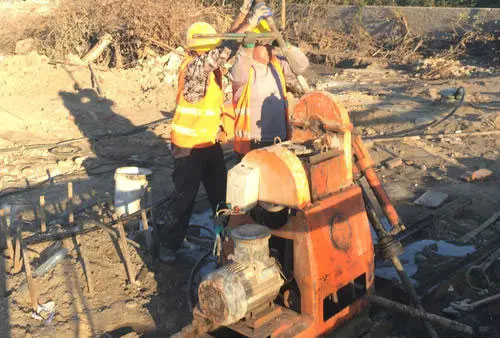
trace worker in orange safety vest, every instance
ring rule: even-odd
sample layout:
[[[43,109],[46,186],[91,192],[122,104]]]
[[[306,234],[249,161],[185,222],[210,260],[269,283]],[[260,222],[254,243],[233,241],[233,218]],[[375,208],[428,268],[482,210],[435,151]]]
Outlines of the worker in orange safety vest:
[[[179,68],[177,103],[171,129],[171,143],[174,160],[174,170],[173,175],[174,191],[166,212],[166,223],[160,230],[160,261],[167,263],[174,263],[177,257],[176,253],[184,240],[200,183],[204,185],[214,214],[219,204],[225,202],[227,172],[220,142],[224,139],[224,131],[221,124],[224,102],[224,95],[222,87],[222,73],[220,69],[235,52],[239,46],[236,41],[227,40],[221,43],[220,39],[192,38],[197,34],[216,34],[216,30],[209,24],[204,22],[198,22],[191,25],[187,32],[186,43],[189,53]],[[267,7],[260,7],[248,15],[254,0],[244,0],[239,14],[233,23],[230,32],[241,33],[249,30],[256,26],[262,17],[269,15],[270,11]]]
[[[286,59],[275,55],[272,45],[263,42],[253,41],[246,39],[239,51],[231,71],[231,75],[233,90],[233,101],[236,117],[234,131],[234,150],[238,153],[240,158],[250,150],[270,145],[278,139],[283,141],[287,139],[288,106],[286,82],[295,78],[290,66]],[[289,46],[290,51],[297,64],[299,73],[303,72],[309,65],[307,58],[301,50],[295,47]],[[253,31],[257,33],[265,33],[271,31],[266,21],[262,19]]]

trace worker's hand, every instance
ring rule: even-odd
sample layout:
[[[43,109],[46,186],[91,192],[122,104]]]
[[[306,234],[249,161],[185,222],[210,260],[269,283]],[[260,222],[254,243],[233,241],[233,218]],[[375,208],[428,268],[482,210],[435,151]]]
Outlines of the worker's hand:
[[[228,137],[227,133],[223,130],[221,128],[217,134],[216,138],[216,142],[219,143],[223,143],[223,144],[228,142]]]
[[[256,36],[253,34],[247,34],[243,40],[242,44],[244,48],[254,48],[256,43]]]
[[[264,19],[273,15],[273,14],[272,10],[262,3],[260,3],[255,7],[253,15],[248,19],[248,21],[252,29],[258,26],[259,22],[263,19]]]
[[[242,6],[240,8],[240,12],[246,15],[250,10],[254,2],[254,0],[244,0]]]

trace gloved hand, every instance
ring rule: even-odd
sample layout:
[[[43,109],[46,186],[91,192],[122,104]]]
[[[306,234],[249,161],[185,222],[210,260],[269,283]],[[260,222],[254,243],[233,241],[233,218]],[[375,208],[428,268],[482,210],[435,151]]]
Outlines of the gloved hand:
[[[224,144],[228,142],[229,140],[227,133],[224,130],[220,129],[216,136],[216,142]]]
[[[242,6],[240,8],[240,12],[244,14],[248,14],[253,4],[254,0],[244,0]]]
[[[260,3],[255,7],[253,15],[248,19],[248,21],[252,29],[256,27],[262,19],[272,16],[273,14],[272,10],[262,3]]]
[[[255,47],[256,42],[256,38],[254,34],[247,34],[243,40],[242,44],[244,48],[251,48]]]

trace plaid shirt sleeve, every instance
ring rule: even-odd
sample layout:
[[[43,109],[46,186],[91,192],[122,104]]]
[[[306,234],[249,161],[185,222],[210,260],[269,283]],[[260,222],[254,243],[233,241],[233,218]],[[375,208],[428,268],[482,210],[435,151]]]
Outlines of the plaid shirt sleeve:
[[[238,46],[237,41],[225,40],[221,45],[197,57],[187,66],[184,82],[184,89],[183,94],[186,101],[191,102],[195,102],[200,100],[204,97],[209,76],[209,74],[225,64],[236,52]]]

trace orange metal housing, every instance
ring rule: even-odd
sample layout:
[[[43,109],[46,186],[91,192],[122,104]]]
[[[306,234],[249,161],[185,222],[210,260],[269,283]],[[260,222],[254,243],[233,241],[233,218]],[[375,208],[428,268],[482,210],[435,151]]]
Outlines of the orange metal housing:
[[[328,93],[317,92],[308,94],[300,100],[292,119],[292,124],[303,126],[315,118],[328,128],[336,129],[335,136],[337,141],[326,140],[329,150],[317,155],[300,159],[283,145],[277,145],[248,152],[242,162],[260,168],[260,183],[259,200],[291,207],[295,211],[289,215],[286,224],[272,231],[272,238],[293,241],[293,259],[292,270],[300,300],[295,308],[284,303],[279,311],[268,312],[251,320],[244,320],[229,327],[247,336],[264,337],[315,337],[334,329],[366,308],[368,304],[367,294],[372,290],[374,283],[374,252],[371,234],[361,190],[352,180],[351,127],[347,113],[333,99]],[[231,217],[229,227],[234,227],[254,221],[249,214]],[[303,142],[319,137],[302,130],[293,134]],[[229,241],[224,250],[226,256],[231,250]]]

